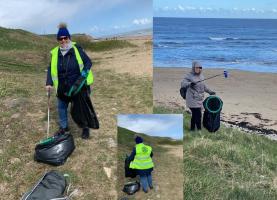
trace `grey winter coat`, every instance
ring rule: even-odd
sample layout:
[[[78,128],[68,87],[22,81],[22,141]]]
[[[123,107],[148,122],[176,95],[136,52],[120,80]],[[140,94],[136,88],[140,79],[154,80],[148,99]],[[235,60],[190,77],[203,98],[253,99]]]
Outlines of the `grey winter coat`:
[[[211,94],[215,93],[207,87],[204,83],[205,82],[200,82],[195,85],[192,87],[191,88],[190,83],[194,82],[195,83],[204,79],[204,76],[200,73],[201,74],[196,74],[194,68],[195,67],[192,67],[192,71],[187,75],[186,75],[181,83],[181,87],[183,87],[187,88],[186,97],[186,103],[187,107],[192,108],[202,108],[203,104],[204,96],[204,92]]]

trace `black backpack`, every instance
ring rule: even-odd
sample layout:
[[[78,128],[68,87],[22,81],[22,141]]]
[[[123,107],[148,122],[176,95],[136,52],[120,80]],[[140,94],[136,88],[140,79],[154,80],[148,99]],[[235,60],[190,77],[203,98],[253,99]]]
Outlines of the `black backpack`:
[[[181,95],[183,99],[187,99],[186,98],[187,87],[181,87],[180,90],[180,95]]]
[[[57,166],[65,163],[67,159],[71,154],[74,151],[75,147],[73,136],[70,134],[63,134],[59,135],[48,138],[37,145],[36,144],[34,157],[35,161],[41,162]]]
[[[53,200],[58,199],[62,200],[62,199],[66,200],[68,198],[64,196],[64,194],[67,186],[67,182],[65,176],[57,171],[52,170],[44,174],[40,180],[27,192],[25,193],[21,199],[22,200]]]

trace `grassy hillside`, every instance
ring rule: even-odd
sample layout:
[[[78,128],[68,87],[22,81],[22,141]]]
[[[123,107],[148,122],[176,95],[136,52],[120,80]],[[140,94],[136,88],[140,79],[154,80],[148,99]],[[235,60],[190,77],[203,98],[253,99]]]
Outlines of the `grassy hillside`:
[[[116,155],[116,120],[115,115],[118,113],[129,113],[136,112],[147,113],[152,112],[152,82],[150,77],[145,77],[131,76],[127,73],[119,74],[112,70],[102,69],[97,62],[94,62],[93,70],[95,77],[95,81],[92,92],[92,101],[100,121],[100,130],[92,130],[91,139],[87,141],[81,140],[81,130],[70,120],[70,127],[76,143],[76,149],[64,165],[56,167],[38,163],[33,160],[34,149],[37,142],[46,136],[47,108],[47,101],[45,89],[45,79],[46,75],[45,70],[49,59],[44,62],[40,48],[35,49],[21,48],[19,42],[14,49],[10,50],[5,49],[0,51],[0,56],[5,56],[11,63],[0,61],[0,130],[1,134],[0,141],[0,199],[19,199],[40,177],[47,170],[54,169],[69,173],[72,178],[72,188],[79,190],[72,199],[84,200],[103,199],[116,199],[117,194],[115,189]],[[50,43],[47,47],[49,39],[26,32],[18,30],[2,29],[9,32],[5,35],[0,34],[0,38],[8,38],[7,46],[13,39],[10,34],[20,34],[20,40],[25,37],[28,42],[39,43],[44,41],[47,48],[46,54],[57,42]],[[56,105],[56,98],[53,92],[51,96],[50,119],[50,134],[52,134],[58,129]],[[105,65],[105,53],[97,55]],[[111,170],[111,177],[106,173],[105,169]],[[129,60],[131,65],[134,60]]]
[[[98,41],[94,41],[92,37],[88,35],[84,34],[73,34],[71,39],[78,44],[88,51],[94,51],[98,52],[105,51],[109,51],[115,49],[119,49],[129,47],[137,47],[137,45],[131,43],[126,40],[109,39],[105,40],[105,39]],[[44,37],[48,38],[54,41],[56,40],[56,36],[55,34],[52,34],[48,35],[44,35]]]
[[[27,31],[19,29],[9,29],[0,27],[0,40],[1,44],[0,49],[0,69],[10,70],[11,71],[30,71],[43,72],[46,68],[49,62],[49,53],[51,49],[57,45],[56,36],[55,34],[45,35],[37,35]],[[107,40],[94,42],[90,36],[83,34],[73,34],[71,40],[76,42],[86,50],[89,51],[95,51],[99,52],[104,51],[109,51],[114,49],[130,47],[137,47],[137,45],[131,43],[125,40]]]
[[[55,42],[49,39],[26,31],[19,29],[8,29],[0,27],[0,43],[1,41],[0,50],[0,69],[3,69],[13,71],[43,71],[46,67],[49,57],[49,52],[51,48],[55,45]]]
[[[184,112],[185,135],[184,140],[184,175],[185,179],[184,186],[184,199],[242,199],[246,200],[277,199],[277,146],[276,141],[269,140],[268,138],[254,134],[249,134],[233,128],[228,128],[222,125],[219,131],[215,133],[210,133],[204,129],[202,131],[194,132],[189,132],[190,116]],[[165,108],[158,107],[154,109],[154,113],[184,113],[180,110],[169,110]]]
[[[128,196],[128,199],[160,199],[165,200],[169,199],[174,195],[175,199],[183,199],[182,191],[183,181],[183,159],[182,161],[183,156],[182,141],[176,141],[169,138],[161,137],[154,137],[139,133],[137,133],[121,127],[118,127],[118,183],[117,187],[119,194],[119,199]],[[134,179],[125,178],[124,173],[124,163],[126,154],[130,155],[135,145],[134,138],[138,135],[144,139],[144,143],[151,146],[153,150],[153,161],[155,165],[154,170],[152,174],[153,180],[154,190],[151,190],[149,193],[145,194],[141,191],[137,192],[135,195],[129,196],[121,191],[125,183],[129,181],[134,181]]]

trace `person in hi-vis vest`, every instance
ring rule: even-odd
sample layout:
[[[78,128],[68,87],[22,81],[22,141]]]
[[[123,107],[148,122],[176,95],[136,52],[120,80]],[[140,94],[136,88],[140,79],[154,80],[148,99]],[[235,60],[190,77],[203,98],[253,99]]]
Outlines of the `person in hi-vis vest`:
[[[135,139],[136,145],[133,150],[129,158],[131,160],[130,167],[131,169],[135,169],[137,174],[140,176],[140,183],[142,187],[144,192],[147,193],[148,191],[148,187],[153,190],[152,178],[151,173],[153,170],[154,164],[152,160],[153,154],[152,149],[153,148],[143,143],[143,139],[141,137],[137,136]]]
[[[90,86],[93,82],[93,76],[91,70],[92,63],[90,59],[81,47],[76,44],[76,43],[71,41],[71,37],[65,23],[60,23],[57,35],[57,40],[59,45],[51,50],[51,62],[48,68],[46,84],[46,90],[50,92],[50,90],[54,88],[57,95],[58,105],[59,122],[60,128],[54,135],[69,133],[68,120],[67,113],[68,105],[70,101],[66,95],[72,86],[81,75],[87,80],[87,84],[83,88],[90,92]],[[89,139],[89,128],[83,128],[82,135],[82,139]]]

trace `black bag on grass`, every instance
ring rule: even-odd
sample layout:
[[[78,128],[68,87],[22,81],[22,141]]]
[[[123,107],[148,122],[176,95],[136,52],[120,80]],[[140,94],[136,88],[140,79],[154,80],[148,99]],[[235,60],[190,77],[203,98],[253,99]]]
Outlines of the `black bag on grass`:
[[[70,134],[61,134],[63,135],[59,135],[48,138],[47,139],[40,142],[35,148],[35,153],[34,158],[36,161],[45,163],[57,166],[65,163],[67,159],[71,154],[74,151],[75,147],[73,136]]]
[[[206,98],[203,103],[205,111],[204,110],[203,122],[203,126],[210,132],[216,132],[220,127],[220,113],[222,109],[223,103],[221,99],[219,97],[215,96],[210,96]]]
[[[72,98],[71,108],[70,111],[72,118],[77,125],[81,128],[89,128],[98,129],[99,127],[99,123],[95,112],[88,92],[86,89],[86,91],[82,91],[77,94],[74,96]]]
[[[135,169],[132,169],[128,166],[130,166],[130,162],[131,162],[128,156],[126,154],[125,163],[125,177],[128,178],[126,177],[135,178],[137,176],[136,171]]]
[[[57,171],[50,171],[46,173],[45,173],[43,177],[37,182],[31,190],[25,193],[21,200],[46,200],[63,199],[67,199],[64,195],[65,189],[66,191],[67,184],[65,176]]]
[[[136,181],[134,182],[130,182],[125,184],[123,190],[121,190],[129,195],[132,195],[136,193],[136,192],[140,190],[140,183]]]

